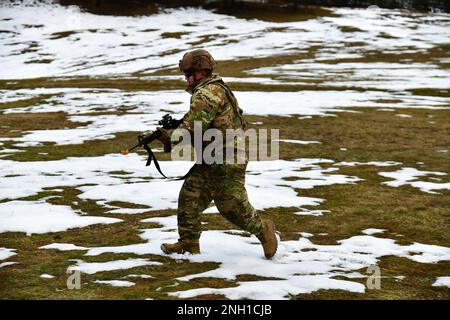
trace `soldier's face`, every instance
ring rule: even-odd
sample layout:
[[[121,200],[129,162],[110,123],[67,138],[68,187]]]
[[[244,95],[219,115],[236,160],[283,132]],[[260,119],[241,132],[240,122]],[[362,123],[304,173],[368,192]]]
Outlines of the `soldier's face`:
[[[192,73],[185,73],[185,78],[188,85],[192,87],[196,85],[202,80],[206,78],[206,77],[203,72],[199,71],[195,71]]]
[[[185,78],[188,85],[188,86],[192,86],[194,84],[195,80],[195,71],[193,70],[188,70],[184,72]]]
[[[189,75],[191,76],[185,77],[185,78],[188,85],[189,86],[193,86],[195,83],[194,75]]]

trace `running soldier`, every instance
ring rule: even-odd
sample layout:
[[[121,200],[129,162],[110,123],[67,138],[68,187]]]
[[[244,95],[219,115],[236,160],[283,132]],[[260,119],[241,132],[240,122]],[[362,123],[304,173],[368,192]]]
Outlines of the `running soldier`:
[[[268,260],[276,254],[277,246],[274,223],[268,219],[262,219],[250,203],[245,188],[245,173],[248,160],[243,164],[226,162],[209,164],[203,163],[194,165],[189,175],[185,180],[179,195],[177,212],[179,241],[173,244],[163,243],[160,248],[167,254],[189,252],[195,254],[200,252],[199,240],[201,233],[201,214],[213,200],[221,215],[238,227],[255,235],[262,244],[265,256]],[[183,117],[183,121],[179,128],[187,129],[193,137],[194,121],[201,121],[203,131],[212,128],[223,131],[227,129],[244,129],[245,121],[234,94],[218,75],[212,73],[216,63],[212,56],[205,50],[199,49],[185,53],[179,64],[180,71],[184,73],[188,86],[187,91],[191,94],[190,109]],[[165,136],[162,140],[170,140],[171,131],[165,131]]]

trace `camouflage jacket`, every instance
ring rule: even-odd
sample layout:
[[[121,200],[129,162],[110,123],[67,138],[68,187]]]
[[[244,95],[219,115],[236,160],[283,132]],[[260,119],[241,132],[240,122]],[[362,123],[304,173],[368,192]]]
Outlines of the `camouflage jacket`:
[[[200,121],[202,125],[202,130],[204,133],[207,129],[214,128],[221,131],[225,140],[226,134],[226,129],[245,129],[245,121],[243,115],[243,111],[239,106],[237,101],[234,95],[229,88],[216,73],[211,78],[205,79],[193,88],[189,88],[185,90],[192,94],[190,101],[190,110],[184,115],[182,124],[179,127],[190,131],[193,137],[194,125],[194,121]],[[237,150],[240,147],[238,142],[240,138],[236,138],[231,147]],[[208,143],[205,143],[202,148],[204,148]]]
[[[188,87],[187,91],[192,94],[190,102],[190,109],[183,118],[183,122],[180,127],[190,130],[193,130],[194,121],[201,121],[203,130],[214,128],[221,130],[244,128],[245,122],[242,115],[243,111],[239,107],[238,103],[234,95],[228,87],[219,76],[215,74],[210,78],[204,80],[192,89]]]

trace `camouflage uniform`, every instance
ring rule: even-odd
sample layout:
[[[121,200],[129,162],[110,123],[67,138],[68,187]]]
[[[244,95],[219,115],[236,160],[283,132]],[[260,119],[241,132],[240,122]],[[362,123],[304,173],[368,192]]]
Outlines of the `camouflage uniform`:
[[[228,220],[240,228],[256,235],[262,231],[262,225],[261,218],[249,202],[245,186],[245,172],[247,164],[226,163],[220,164],[196,164],[192,170],[190,175],[185,181],[180,192],[178,202],[178,228],[180,241],[196,241],[200,238],[201,228],[201,221],[200,216],[213,200],[220,213]],[[190,105],[190,109],[183,118],[183,122],[179,127],[188,130],[192,133],[194,128],[194,121],[201,121],[203,130],[214,128],[221,130],[243,128],[245,124],[242,113],[233,94],[218,75],[213,76],[202,81],[195,88],[187,90],[192,94]]]

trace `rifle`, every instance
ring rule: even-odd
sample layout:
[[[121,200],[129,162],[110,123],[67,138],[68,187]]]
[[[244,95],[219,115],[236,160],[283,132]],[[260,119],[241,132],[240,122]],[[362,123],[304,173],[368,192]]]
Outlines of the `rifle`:
[[[139,135],[138,138],[138,143],[129,149],[127,147],[120,152],[124,155],[128,155],[130,152],[139,147],[143,147],[147,152],[149,156],[147,161],[146,166],[149,166],[153,160],[158,171],[163,177],[167,178],[161,171],[159,164],[153,152],[149,146],[151,142],[160,138],[162,133],[158,128],[157,130]],[[182,121],[182,120],[173,119],[169,114],[165,114],[159,122],[158,120],[158,124],[162,126],[162,128],[169,130],[178,128]],[[164,152],[171,152],[171,145],[170,141],[164,144]],[[190,172],[188,174],[181,178],[182,179],[186,178]]]
[[[128,155],[130,152],[139,147],[144,147],[154,141],[161,137],[161,131],[157,129],[157,130],[150,132],[145,133],[138,136],[138,143],[129,149],[127,147],[120,152],[124,155]],[[173,119],[168,113],[162,117],[162,119],[158,121],[158,124],[162,126],[162,128],[170,130],[171,129],[176,129],[182,122],[182,120]],[[171,152],[171,147],[170,143],[164,143],[164,152]]]

